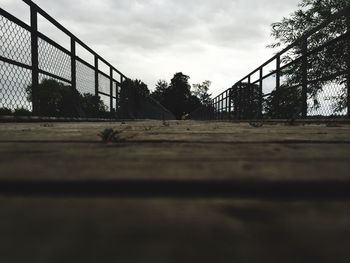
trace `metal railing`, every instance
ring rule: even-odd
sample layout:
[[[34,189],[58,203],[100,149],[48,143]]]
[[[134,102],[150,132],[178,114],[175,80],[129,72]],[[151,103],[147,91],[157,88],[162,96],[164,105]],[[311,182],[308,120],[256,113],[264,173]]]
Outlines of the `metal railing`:
[[[239,81],[230,88],[216,97],[207,105],[198,109],[189,115],[191,119],[204,120],[246,120],[268,118],[266,119],[331,118],[350,117],[350,7],[333,16],[308,32]]]
[[[53,18],[37,5],[30,0],[22,0],[30,7],[30,26],[22,21],[0,8],[0,36],[0,111],[11,112],[28,112],[33,115],[52,117],[68,117],[61,114],[68,109],[62,109],[43,112],[42,104],[55,99],[52,94],[42,94],[46,92],[55,93],[51,85],[56,85],[61,91],[66,87],[78,92],[68,94],[68,105],[72,101],[82,104],[94,101],[103,105],[104,114],[91,116],[82,110],[77,105],[69,106],[77,113],[67,112],[74,117],[117,117],[120,107],[120,96],[122,86],[127,77],[91,48]],[[65,47],[39,31],[38,24],[39,16],[69,39],[70,43],[69,48]],[[154,103],[152,110],[161,112],[156,114],[152,112],[151,116],[171,116],[170,112]],[[77,55],[77,48],[92,57],[92,64]],[[50,104],[62,103],[55,101]],[[47,80],[54,80],[54,82],[47,82]],[[148,116],[146,113],[141,116]]]

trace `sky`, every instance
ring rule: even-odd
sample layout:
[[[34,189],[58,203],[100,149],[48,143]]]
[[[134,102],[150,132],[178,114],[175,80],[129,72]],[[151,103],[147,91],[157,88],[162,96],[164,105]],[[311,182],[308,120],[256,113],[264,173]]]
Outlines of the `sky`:
[[[210,91],[214,96],[224,91],[271,57],[277,51],[265,47],[273,41],[270,35],[271,24],[280,20],[294,11],[301,0],[73,0],[34,0],[38,5],[62,24],[94,50],[130,78],[143,80],[153,91],[157,81],[161,79],[169,82],[173,75],[177,72],[182,72],[191,77],[190,84],[197,84],[209,79],[212,83]],[[0,7],[21,19],[29,23],[29,7],[20,0],[0,0]],[[47,34],[56,41],[68,48],[69,44],[69,39],[39,18],[39,30],[43,33]],[[77,54],[92,62],[92,58],[80,49]]]

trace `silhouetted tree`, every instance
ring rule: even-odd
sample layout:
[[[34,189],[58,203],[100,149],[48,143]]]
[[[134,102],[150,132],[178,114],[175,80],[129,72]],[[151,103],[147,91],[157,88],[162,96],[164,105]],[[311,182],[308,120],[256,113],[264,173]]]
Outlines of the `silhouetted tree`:
[[[301,109],[302,98],[300,88],[290,88],[286,86],[281,86],[277,93],[277,90],[272,91],[271,95],[267,97],[267,98],[264,102],[265,115],[271,118],[292,119],[297,118],[300,113]]]
[[[190,77],[180,72],[175,74],[171,80],[170,84],[163,80],[158,81],[155,91],[152,93],[152,97],[160,102],[163,106],[169,110],[175,115],[177,119],[181,119],[183,116],[188,114],[202,106],[201,99],[196,96],[197,94],[191,92],[191,86],[189,82]],[[208,86],[209,82],[203,83]],[[204,95],[203,91],[201,94]]]
[[[211,94],[208,93],[209,89],[211,85],[211,82],[207,80],[200,84],[194,84],[193,87],[194,89],[193,94],[197,97],[198,97],[200,101],[203,106],[209,106],[211,102]]]
[[[103,102],[99,96],[88,94],[81,95],[77,90],[72,88],[72,87],[52,79],[45,79],[37,86],[37,100],[36,100],[38,112],[40,116],[61,117],[106,117],[107,109]],[[26,88],[28,102],[32,102],[32,87],[31,85]]]
[[[308,79],[313,80],[308,86],[308,97],[314,101],[313,107],[317,109],[320,105],[318,99],[318,95],[322,90],[324,86],[330,83],[335,83],[344,87],[343,91],[337,98],[337,102],[334,106],[334,111],[342,111],[346,106],[346,74],[344,70],[349,66],[346,61],[347,54],[349,50],[346,45],[346,40],[338,41],[309,56],[308,61],[309,66],[308,73]],[[293,13],[290,17],[284,18],[279,22],[272,24],[272,35],[277,41],[269,46],[274,48],[293,43],[309,30],[317,26],[323,21],[327,20],[334,14],[350,6],[350,0],[339,0],[335,1],[325,0],[302,0],[298,10]],[[268,106],[268,112],[272,114],[275,106],[271,104],[276,100],[277,95],[282,106],[290,105],[284,108],[284,113],[290,116],[292,111],[299,113],[301,109],[300,105],[290,100],[301,100],[301,89],[289,88],[301,84],[302,75],[301,64],[302,63],[298,62],[287,68],[282,73],[284,83],[279,93],[273,92],[267,102]],[[333,39],[347,32],[347,23],[346,19],[342,18],[333,22],[321,30],[312,35],[308,39],[308,49],[312,50]],[[282,62],[285,63],[291,62],[302,54],[301,44],[283,56]]]
[[[150,92],[147,85],[141,81],[136,79],[136,80],[127,79],[121,84],[120,102],[120,106],[119,113],[120,117],[125,118],[129,118],[133,119],[137,118],[140,114],[141,110],[141,104],[142,98],[149,96]]]
[[[241,84],[237,84],[230,89],[230,93],[231,101],[233,106],[232,113],[234,118],[239,119],[255,119],[260,118],[261,114],[262,104],[261,106],[262,101],[261,96],[259,85],[253,84],[243,83],[239,83]]]
[[[166,92],[167,92],[169,88],[169,84],[164,80],[159,80],[156,85],[155,90],[151,95],[151,97],[158,101],[158,102],[163,103],[164,100],[166,96]]]

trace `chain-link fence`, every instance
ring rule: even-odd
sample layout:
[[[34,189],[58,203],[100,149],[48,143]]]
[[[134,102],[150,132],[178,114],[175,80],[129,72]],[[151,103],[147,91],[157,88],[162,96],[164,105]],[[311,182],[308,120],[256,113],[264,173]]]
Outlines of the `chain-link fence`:
[[[204,120],[233,120],[272,119],[325,118],[339,118],[350,117],[350,8],[336,14],[330,19],[323,22],[318,26],[304,35],[294,43],[283,50],[224,92],[212,100],[211,104],[198,109],[189,116],[193,119]]]
[[[38,6],[29,0],[22,0],[30,7],[30,26],[22,21],[0,8],[0,115],[27,115],[51,117],[112,118],[161,118],[174,119],[173,115],[158,103],[147,96],[130,97],[127,101],[121,101],[121,90],[127,77],[119,71],[80,40]],[[44,34],[38,29],[40,24],[39,17],[52,26],[71,42],[66,47]],[[77,55],[79,51],[93,58],[91,63]]]

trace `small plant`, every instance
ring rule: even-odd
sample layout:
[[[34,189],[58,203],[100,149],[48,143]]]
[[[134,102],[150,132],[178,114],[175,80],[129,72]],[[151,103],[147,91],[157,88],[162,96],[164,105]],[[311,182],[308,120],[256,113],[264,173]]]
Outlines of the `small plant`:
[[[98,135],[104,143],[116,142],[120,140],[120,137],[118,135],[122,132],[118,131],[114,131],[113,129],[109,128],[107,128],[98,134]]]
[[[261,122],[251,122],[248,124],[252,127],[257,128],[263,127],[264,124],[263,121],[259,121]]]
[[[40,127],[50,128],[55,126],[51,123],[44,123],[46,124],[41,124]]]

